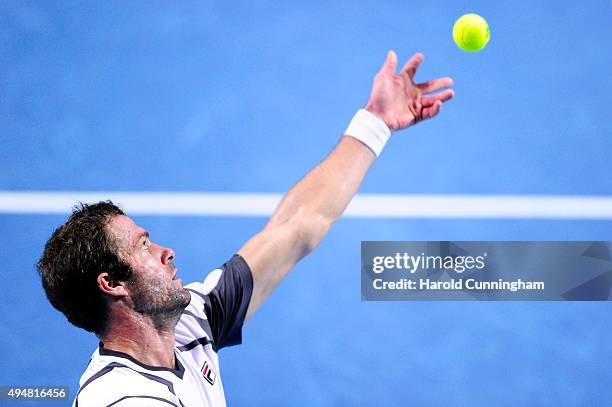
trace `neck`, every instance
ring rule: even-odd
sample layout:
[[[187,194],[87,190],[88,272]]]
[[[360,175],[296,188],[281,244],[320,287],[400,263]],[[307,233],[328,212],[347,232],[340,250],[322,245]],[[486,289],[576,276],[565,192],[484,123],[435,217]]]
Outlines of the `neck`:
[[[175,340],[174,321],[170,321],[166,324],[160,325],[158,321],[154,321],[150,318],[140,315],[136,317],[122,318],[116,319],[110,323],[103,335],[100,335],[100,339],[104,345],[104,348],[129,354],[137,360],[142,363],[153,366],[174,369],[176,365],[174,350]]]

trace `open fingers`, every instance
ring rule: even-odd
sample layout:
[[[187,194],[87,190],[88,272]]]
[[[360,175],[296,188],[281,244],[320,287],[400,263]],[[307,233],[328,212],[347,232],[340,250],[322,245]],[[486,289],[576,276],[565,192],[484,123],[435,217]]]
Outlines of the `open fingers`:
[[[454,94],[454,91],[450,89],[445,90],[445,91],[432,95],[423,96],[421,99],[421,103],[423,107],[429,107],[433,105],[438,101],[445,102],[453,98]]]
[[[442,77],[444,78],[439,78],[427,81],[416,85],[423,93],[429,93],[434,92],[453,85],[453,80],[449,77]]]
[[[390,76],[395,75],[395,72],[397,68],[397,57],[396,53],[392,50],[390,50],[387,55],[387,57],[380,71],[381,73],[385,73]]]
[[[406,63],[403,68],[402,67],[401,73],[406,73],[411,78],[413,78],[418,68],[423,61],[425,56],[421,53],[417,53],[411,57]]]
[[[422,115],[421,115],[423,120],[432,118],[433,117],[437,115],[440,111],[442,107],[442,101],[437,100],[433,105],[422,109]]]

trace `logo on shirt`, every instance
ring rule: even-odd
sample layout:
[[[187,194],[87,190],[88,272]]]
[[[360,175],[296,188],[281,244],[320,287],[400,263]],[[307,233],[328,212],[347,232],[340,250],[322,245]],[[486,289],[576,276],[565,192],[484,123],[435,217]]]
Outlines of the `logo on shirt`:
[[[205,362],[201,370],[204,379],[208,381],[211,385],[213,385],[215,381],[216,375],[215,373],[207,362]]]

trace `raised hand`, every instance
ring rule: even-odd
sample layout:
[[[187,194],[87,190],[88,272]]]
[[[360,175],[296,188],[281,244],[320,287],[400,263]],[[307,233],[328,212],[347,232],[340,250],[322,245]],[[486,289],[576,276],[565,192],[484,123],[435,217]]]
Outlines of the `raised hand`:
[[[449,77],[438,78],[418,84],[414,82],[414,77],[419,65],[424,61],[424,55],[419,52],[409,59],[400,72],[396,76],[397,62],[397,56],[394,51],[389,51],[386,61],[375,77],[370,96],[365,109],[382,119],[392,131],[404,129],[420,121],[434,117],[440,112],[443,103],[451,99],[455,95],[451,88],[438,93],[433,93],[452,86],[454,81]]]

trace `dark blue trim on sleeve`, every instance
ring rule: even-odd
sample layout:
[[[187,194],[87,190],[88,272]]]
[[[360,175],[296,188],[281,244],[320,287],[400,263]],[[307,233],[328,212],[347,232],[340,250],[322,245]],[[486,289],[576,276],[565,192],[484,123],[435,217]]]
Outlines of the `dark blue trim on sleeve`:
[[[221,267],[223,271],[217,284],[207,296],[205,303],[205,310],[212,332],[214,342],[213,347],[216,352],[224,347],[242,344],[242,328],[253,290],[253,280],[250,268],[242,257],[236,254]]]

